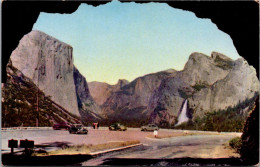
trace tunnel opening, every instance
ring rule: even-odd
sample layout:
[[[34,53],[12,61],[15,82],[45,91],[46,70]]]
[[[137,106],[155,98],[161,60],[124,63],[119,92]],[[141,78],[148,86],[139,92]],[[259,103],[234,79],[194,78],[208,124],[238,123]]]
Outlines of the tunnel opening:
[[[251,29],[252,28],[246,36],[239,34],[240,30],[246,28],[240,23],[234,25],[240,25],[238,29],[226,28],[225,29],[223,25],[228,25],[232,27],[231,23],[227,23],[229,18],[223,19],[223,14],[220,18],[222,17],[222,19],[216,18],[219,16],[214,16],[213,11],[217,12],[218,7],[223,7],[223,4],[219,5],[212,4],[206,3],[194,3],[189,5],[182,3],[167,3],[171,6],[179,8],[183,8],[186,10],[196,11],[194,12],[200,17],[212,17],[212,21],[216,23],[220,29],[224,28],[233,40],[236,47],[241,56],[247,59],[249,63],[253,65],[258,70],[258,54],[259,56],[258,45],[259,41],[258,29],[257,27],[257,32],[255,26],[258,25],[258,19],[252,19],[255,22],[251,23],[249,20],[251,19],[242,19],[241,18],[256,18],[258,15],[258,8],[254,7],[259,5],[254,2],[250,2],[248,6],[243,6],[241,9],[241,4],[238,3],[237,6],[232,3],[232,8],[235,8],[241,11],[234,14],[237,15],[242,11],[240,10],[245,10],[252,11],[244,15],[239,18],[234,16],[234,22],[239,22],[242,20],[246,21],[246,25],[251,25]],[[71,12],[77,8],[78,8],[79,4],[67,5],[71,7],[65,7],[65,9],[63,5],[51,5],[42,3],[41,6],[38,3],[32,11],[26,8],[31,5],[26,4],[22,10],[21,8],[22,4],[18,7],[17,3],[14,6],[9,8],[11,10],[6,10],[8,2],[4,2],[2,8],[3,6],[3,40],[2,51],[3,61],[2,72],[3,76],[2,81],[3,83],[5,80],[5,64],[8,60],[11,52],[13,51],[22,35],[27,34],[23,32],[29,32],[32,28],[33,23],[35,22],[39,14],[39,10],[50,12],[54,12],[57,8],[61,8],[62,10],[57,12]],[[16,31],[14,34],[9,34],[11,32],[4,26],[13,25],[15,26],[10,26],[16,30],[17,26],[16,24],[23,24],[20,22],[13,22],[9,24],[12,20],[15,20],[20,17],[22,17],[19,20],[23,22],[25,29],[21,28],[21,33]],[[20,15],[22,16],[15,15],[15,17],[9,21],[6,20],[6,14],[14,9],[17,11],[23,11],[22,13],[29,14],[27,15]],[[224,9],[226,12],[226,17],[231,5],[230,6],[226,5]],[[210,5],[212,9],[212,14],[208,9]],[[24,24],[23,20],[27,20],[29,24]],[[225,24],[220,25],[216,22],[222,22]],[[10,40],[13,36],[17,40]],[[7,34],[9,39],[7,41],[7,36],[4,35]],[[9,46],[14,48],[10,49],[9,50]],[[51,6],[53,7],[53,9],[49,8]],[[198,10],[203,8],[205,10]],[[24,13],[24,10],[28,10]],[[36,13],[35,15],[30,13]],[[8,16],[14,16],[13,14]],[[249,41],[255,41],[253,42],[247,42]],[[255,55],[253,56],[247,56],[249,55]],[[195,7],[191,7],[194,5]],[[250,26],[246,27],[249,28]]]

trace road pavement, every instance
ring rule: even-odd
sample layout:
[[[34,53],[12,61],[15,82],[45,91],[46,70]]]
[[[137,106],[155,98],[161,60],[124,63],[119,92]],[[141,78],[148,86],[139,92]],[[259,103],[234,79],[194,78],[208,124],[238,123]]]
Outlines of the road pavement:
[[[86,135],[69,134],[69,132],[65,130],[52,130],[48,129],[38,130],[12,130],[2,131],[2,152],[9,152],[8,143],[8,139],[15,139],[19,140],[23,139],[34,140],[36,145],[49,145],[46,150],[56,149],[64,146],[65,145],[92,144],[92,145],[119,141],[139,140],[144,145],[138,147],[102,155],[82,163],[80,165],[101,165],[107,158],[142,158],[153,159],[158,158],[165,159],[186,157],[199,158],[225,158],[239,156],[225,147],[224,144],[234,137],[242,135],[239,133],[218,133],[206,135],[202,135],[197,131],[198,135],[186,136],[158,139],[146,137],[153,135],[153,132],[141,132],[139,128],[130,128],[126,131],[110,131],[106,128],[103,128],[96,130],[89,128],[89,133]],[[159,129],[159,135],[169,135],[184,132],[180,130],[169,130]]]
[[[35,141],[35,145],[50,145],[49,149],[56,149],[63,146],[68,145],[93,144],[91,145],[100,144],[111,142],[123,141],[138,140],[143,143],[147,143],[151,142],[145,137],[154,133],[152,132],[141,132],[139,128],[130,128],[126,131],[109,131],[107,127],[93,130],[95,129],[88,128],[89,131],[87,135],[71,134],[66,130],[59,130],[45,129],[37,130],[39,129],[33,130],[34,129],[26,130],[2,130],[1,134],[2,138],[2,149],[1,147],[2,152],[9,152],[10,150],[8,147],[8,140],[13,139],[18,140],[22,140],[26,139]],[[161,135],[173,133],[172,131],[163,131],[159,132]],[[180,133],[179,131],[175,133]],[[18,148],[14,150],[19,150]]]
[[[239,157],[239,155],[231,150],[226,148],[224,144],[234,137],[233,135],[199,135],[195,136],[186,136],[176,137],[161,139],[149,139],[154,142],[144,144],[142,147],[134,148],[126,151],[118,152],[106,155],[92,159],[82,163],[81,165],[86,166],[90,166],[101,165],[108,159],[125,159],[123,158],[132,159],[137,159],[141,158],[146,159],[168,159],[188,157],[191,158],[224,158]]]

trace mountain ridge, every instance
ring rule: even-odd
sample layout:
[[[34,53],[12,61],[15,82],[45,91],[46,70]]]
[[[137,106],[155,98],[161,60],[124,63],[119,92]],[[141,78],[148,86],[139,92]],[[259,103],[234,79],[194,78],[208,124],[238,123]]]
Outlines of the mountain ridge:
[[[23,37],[18,46],[12,53],[11,58],[14,67],[21,71],[22,74],[29,78],[48,96],[56,103],[63,107],[71,113],[81,117],[82,122],[87,123],[99,121],[108,124],[115,122],[123,122],[130,126],[139,126],[148,122],[157,124],[162,127],[173,128],[177,122],[182,107],[185,100],[187,100],[188,109],[187,113],[192,122],[197,117],[204,117],[206,113],[229,109],[243,104],[243,113],[245,109],[244,101],[253,100],[259,93],[259,82],[256,76],[256,70],[252,67],[242,58],[234,60],[223,54],[216,52],[212,52],[210,56],[197,52],[191,54],[182,71],[171,69],[148,74],[138,77],[130,82],[121,78],[115,85],[99,82],[87,82],[85,77],[78,70],[73,63],[72,47],[40,31],[33,31]]]
[[[135,121],[156,123],[156,124],[167,127],[176,124],[180,111],[185,99],[188,99],[189,109],[191,120],[198,116],[202,116],[207,112],[212,111],[223,110],[233,106],[237,105],[241,102],[254,97],[254,95],[259,93],[259,82],[256,76],[255,69],[248,65],[246,61],[242,58],[234,60],[221,53],[216,52],[212,52],[210,56],[197,52],[195,52],[190,55],[182,71],[177,71],[172,69],[144,75],[145,76],[138,77],[118,90],[113,92],[101,106],[104,114],[106,114],[108,119],[117,120],[124,120],[125,122],[128,120],[121,118],[125,116],[130,120]],[[220,103],[213,99],[223,98],[227,95],[230,96],[234,96],[232,100],[226,103],[224,107],[219,106]],[[240,93],[235,92],[227,93],[230,90],[235,87],[237,90],[241,90]],[[167,74],[171,74],[166,77],[158,77],[158,76]],[[236,83],[241,86],[231,86]],[[238,76],[243,73],[243,77]],[[244,77],[245,82],[241,82]],[[248,88],[250,91],[245,92]],[[244,92],[244,96],[240,94]],[[158,84],[155,86],[155,81]],[[220,90],[226,90],[224,92]],[[226,100],[221,100],[225,102]]]

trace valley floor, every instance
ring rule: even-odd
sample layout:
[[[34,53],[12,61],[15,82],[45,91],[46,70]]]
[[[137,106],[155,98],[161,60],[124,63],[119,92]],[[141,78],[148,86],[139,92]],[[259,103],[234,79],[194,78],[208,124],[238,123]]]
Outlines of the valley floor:
[[[225,158],[238,157],[240,156],[227,146],[228,141],[233,138],[242,134],[240,133],[227,133],[207,132],[193,131],[175,130],[159,129],[159,136],[167,136],[169,137],[157,139],[153,137],[153,132],[141,132],[139,128],[130,128],[126,131],[109,131],[107,127],[96,130],[89,128],[89,133],[86,135],[69,134],[69,132],[64,130],[54,130],[50,129],[36,130],[2,130],[2,153],[9,152],[8,144],[8,140],[13,139],[19,140],[23,139],[34,140],[36,145],[40,146],[47,151],[53,150],[61,148],[65,145],[91,144],[93,145],[111,142],[124,141],[138,140],[144,145],[134,148],[128,150],[100,156],[81,163],[81,165],[100,165],[105,162],[106,159],[111,158],[131,158],[160,159],[183,158],[183,157],[198,158]],[[172,137],[175,133],[177,137]]]

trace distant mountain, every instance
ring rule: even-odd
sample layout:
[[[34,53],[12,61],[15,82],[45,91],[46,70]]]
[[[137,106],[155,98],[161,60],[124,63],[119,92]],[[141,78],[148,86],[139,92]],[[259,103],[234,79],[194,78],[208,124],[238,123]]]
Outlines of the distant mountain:
[[[162,71],[157,73],[150,74],[140,77],[125,85],[118,90],[113,92],[101,106],[103,112],[107,117],[110,121],[120,121],[127,122],[127,124],[135,124],[140,122],[146,122],[148,118],[147,108],[150,99],[153,93],[160,85],[162,80],[171,77],[175,75],[176,71],[171,69],[171,70]]]
[[[222,110],[230,110],[235,111],[241,114],[238,120],[245,119],[243,113],[249,111],[251,104],[259,93],[259,82],[254,68],[248,65],[244,59],[240,58],[235,61],[220,53],[212,52],[211,57],[200,53],[192,53],[189,58],[182,71],[177,71],[172,69],[139,77],[133,81],[117,89],[112,89],[112,86],[105,83],[89,83],[90,87],[90,91],[96,101],[98,101],[103,114],[110,122],[120,121],[130,126],[139,126],[147,122],[155,123],[162,127],[169,127],[173,128],[176,124],[185,100],[187,99],[188,110],[186,114],[191,120],[198,118],[202,119],[207,112],[216,112]]]
[[[90,93],[95,101],[98,105],[103,105],[104,103],[107,99],[112,93],[117,91],[124,86],[129,83],[127,80],[121,79],[119,80],[118,80],[117,84],[113,85],[109,85],[109,84],[103,82],[99,82],[93,81],[94,82],[89,82],[88,85],[90,92]]]
[[[91,96],[87,84],[86,79],[80,73],[76,68],[73,63],[72,47],[42,32],[38,31],[32,31],[21,39],[18,46],[12,53],[10,59],[12,62],[14,67],[21,71],[22,74],[31,79],[33,83],[37,85],[40,89],[56,103],[63,107],[71,113],[81,117],[83,121],[87,121],[91,117],[93,116],[93,119],[100,119],[100,116],[95,116],[89,113],[94,113],[98,115],[100,113],[100,109]]]

